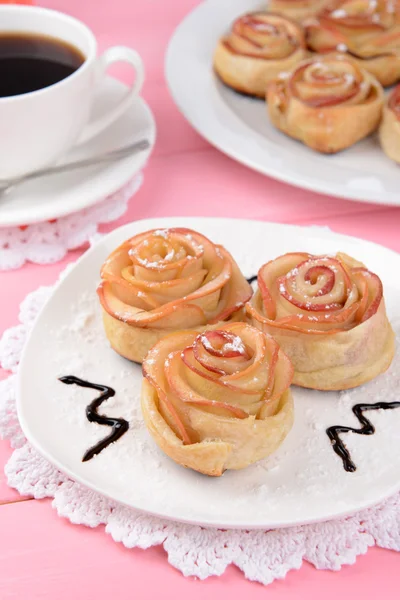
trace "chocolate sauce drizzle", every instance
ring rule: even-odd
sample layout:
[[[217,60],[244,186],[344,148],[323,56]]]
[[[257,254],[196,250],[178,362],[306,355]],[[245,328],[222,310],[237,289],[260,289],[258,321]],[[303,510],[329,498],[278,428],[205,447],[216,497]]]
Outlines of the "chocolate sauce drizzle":
[[[255,275],[253,276],[249,277],[251,278],[247,278],[247,282],[250,284],[256,280],[257,280],[258,276],[257,275]]]
[[[111,426],[112,430],[108,436],[86,451],[81,462],[89,461],[112,443],[118,440],[129,428],[129,424],[125,419],[109,417],[97,414],[97,410],[103,402],[115,395],[115,390],[107,386],[93,383],[86,381],[74,376],[64,376],[58,379],[63,383],[69,385],[75,384],[81,387],[93,389],[102,392],[100,396],[93,400],[86,408],[86,415],[89,422],[95,422],[101,425]]]
[[[358,429],[344,426],[332,426],[327,429],[326,432],[332,444],[333,449],[338,456],[342,459],[344,469],[349,472],[355,472],[357,468],[352,460],[349,452],[346,446],[338,434],[350,432],[363,435],[373,435],[375,432],[375,427],[363,413],[366,411],[384,409],[384,410],[400,408],[400,402],[379,402],[374,404],[358,404],[353,407],[352,411],[359,421],[362,427]]]

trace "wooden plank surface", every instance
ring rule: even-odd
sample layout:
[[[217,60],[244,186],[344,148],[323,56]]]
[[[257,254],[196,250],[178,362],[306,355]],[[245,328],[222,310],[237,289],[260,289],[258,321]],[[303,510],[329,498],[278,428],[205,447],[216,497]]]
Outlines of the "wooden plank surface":
[[[398,554],[374,549],[358,559],[356,565],[344,568],[339,572],[319,571],[307,564],[299,571],[293,571],[282,581],[277,581],[267,587],[247,581],[235,567],[229,567],[224,575],[203,581],[184,577],[168,564],[165,553],[161,547],[144,550],[128,550],[113,541],[100,527],[94,530],[79,526],[74,526],[58,516],[47,501],[32,501],[22,503],[5,505],[0,508],[0,596],[2,600],[154,600],[159,597],[168,600],[188,598],[192,600],[220,600],[248,598],[252,600],[347,600],[353,599],[373,600],[380,598],[387,600],[398,600]]]
[[[216,151],[194,132],[173,104],[164,80],[164,53],[169,37],[180,20],[199,0],[147,0],[139,3],[128,0],[98,0],[94,3],[75,0],[44,0],[42,4],[74,15],[88,23],[97,34],[100,49],[116,43],[131,45],[141,53],[146,65],[147,81],[143,92],[157,119],[158,135],[155,151],[146,169],[144,186],[132,201],[128,213],[116,223],[103,227],[104,232],[135,219],[159,216],[186,215],[233,216],[292,223],[328,225],[334,230],[379,242],[400,252],[400,210],[334,199],[291,187],[252,172]],[[49,501],[19,501],[18,495],[6,486],[2,469],[11,452],[8,443],[0,441],[0,598],[21,600],[78,598],[105,600],[109,598],[151,600],[161,593],[166,600],[190,596],[191,600],[247,597],[253,600],[264,598],[283,600],[306,598],[310,600],[362,597],[366,600],[382,596],[386,600],[397,600],[400,581],[397,553],[372,549],[353,566],[343,569],[340,573],[320,572],[309,566],[266,588],[246,581],[236,568],[229,568],[225,576],[201,582],[185,578],[168,565],[163,549],[128,551],[111,540],[100,527],[95,530],[70,525],[66,520],[58,518]],[[29,291],[54,282],[61,269],[81,253],[73,252],[61,264],[44,267],[29,265],[16,272],[0,274],[1,290],[0,332],[17,323],[19,304]],[[117,68],[115,73],[123,79],[131,77],[123,68]]]

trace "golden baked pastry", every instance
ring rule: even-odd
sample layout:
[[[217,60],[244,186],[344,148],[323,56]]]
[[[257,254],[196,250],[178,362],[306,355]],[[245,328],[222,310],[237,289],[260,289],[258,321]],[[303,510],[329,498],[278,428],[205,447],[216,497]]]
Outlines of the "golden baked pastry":
[[[273,339],[245,323],[234,323],[200,334],[184,331],[173,334],[160,341],[149,353],[143,363],[142,410],[145,422],[154,440],[165,453],[177,463],[208,475],[220,477],[226,469],[241,469],[269,455],[276,450],[291,429],[293,421],[293,406],[291,393],[289,389],[293,373],[292,365]]]
[[[400,0],[334,0],[329,6],[316,17],[304,23],[308,47],[315,52],[322,53],[330,53],[334,51],[341,51],[357,61],[360,66],[368,71],[384,86],[392,85],[400,79]]]
[[[268,5],[268,10],[278,13],[298,21],[302,22],[305,18],[313,16],[317,14],[327,6],[332,0],[269,0]]]
[[[203,328],[209,324],[230,319],[235,320],[237,314],[252,294],[252,290],[232,257],[226,249],[213,243],[200,233],[183,228],[146,231],[126,241],[111,254],[102,267],[98,293],[103,310],[104,327],[111,345],[120,355],[140,363],[148,351],[160,338],[176,330],[194,328]]]
[[[302,28],[295,22],[279,15],[266,12],[258,12],[245,15],[234,22],[230,33],[219,41],[214,56],[214,69],[224,83],[239,92],[264,98],[268,82],[276,78],[280,72],[290,70],[306,56],[304,33]]]
[[[327,55],[314,57],[301,63],[289,76],[282,76],[268,86],[267,93],[268,113],[273,124],[286,134],[301,141],[308,146],[322,153],[335,153],[348,147],[367,136],[377,128],[381,117],[384,98],[382,87],[374,77],[343,55]]]
[[[383,109],[383,116],[380,127],[379,133],[380,141],[382,148],[388,157],[400,164],[400,84],[392,91]]]
[[[336,257],[311,255],[306,253],[288,253],[264,265],[258,273],[258,290],[246,307],[252,324],[264,332],[273,336],[292,362],[295,370],[293,383],[303,387],[325,390],[342,390],[358,386],[374,378],[388,368],[394,355],[395,347],[394,334],[386,314],[381,281],[377,275],[367,270],[361,263],[342,253],[338,253]]]

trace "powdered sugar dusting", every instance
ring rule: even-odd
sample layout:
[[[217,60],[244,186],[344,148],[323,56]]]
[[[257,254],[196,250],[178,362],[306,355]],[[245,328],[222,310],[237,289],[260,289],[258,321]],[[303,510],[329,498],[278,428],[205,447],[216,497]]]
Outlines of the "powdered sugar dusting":
[[[344,76],[345,82],[349,85],[354,83],[355,79],[354,80],[354,75],[351,73],[345,73]]]
[[[53,359],[56,378],[69,373],[93,382],[112,386],[116,391],[116,395],[102,404],[98,413],[114,417],[121,417],[128,420],[130,427],[127,433],[119,440],[106,449],[109,460],[121,461],[132,460],[132,451],[139,457],[149,452],[149,463],[155,467],[158,463],[158,450],[153,452],[151,442],[144,425],[140,407],[141,375],[140,367],[115,355],[110,348],[103,331],[100,308],[95,294],[83,293],[72,307],[73,318],[68,324],[50,333],[57,341],[58,350]],[[106,434],[103,426],[88,422],[85,412],[86,407],[97,395],[95,391],[55,383],[56,393],[51,397],[57,410],[57,421],[62,426],[71,425],[76,433],[80,430],[84,432],[82,445],[77,444],[75,453],[78,459],[86,449],[98,442]],[[107,475],[108,466],[102,462],[102,454],[93,459],[102,472]],[[66,344],[76,349],[69,355],[67,361],[61,350]],[[98,356],[104,356],[104,352],[109,355],[109,360],[101,360]],[[118,476],[122,480],[124,476],[121,472]]]
[[[245,354],[245,348],[243,342],[239,336],[234,336],[232,340],[233,341],[228,342],[223,345],[222,350],[223,352],[227,352],[231,351],[238,352],[241,354]]]
[[[221,345],[220,350],[223,354],[231,352],[239,353],[243,355],[246,354],[245,346],[241,338],[237,335],[229,334],[229,340]],[[199,338],[204,348],[208,351],[212,353],[216,350],[212,342],[206,334],[201,334]]]
[[[347,12],[343,9],[336,9],[338,10],[334,10],[331,14],[332,17],[335,18],[339,19],[346,18],[347,14]]]
[[[196,494],[218,509],[221,503],[229,504],[229,515],[238,514],[251,497],[253,514],[279,513],[284,505],[295,514],[301,505],[306,505],[310,498],[322,506],[327,500],[344,506],[343,493],[350,476],[355,478],[358,486],[373,485],[378,474],[390,471],[393,446],[385,441],[398,439],[398,429],[400,425],[400,410],[390,415],[377,413],[374,419],[377,431],[374,437],[347,436],[346,441],[358,468],[356,474],[345,473],[340,461],[331,448],[324,429],[333,424],[355,424],[351,409],[355,403],[388,399],[400,385],[400,359],[397,355],[392,369],[374,382],[352,392],[327,394],[294,388],[296,415],[294,428],[276,454],[241,472],[228,472],[219,484],[206,479],[196,484]],[[51,339],[57,338],[58,351],[52,353],[54,377],[52,397],[51,401],[59,426],[70,428],[76,446],[74,453],[77,462],[86,449],[104,436],[104,430],[101,426],[89,423],[85,417],[85,407],[93,398],[93,391],[63,386],[55,381],[57,376],[71,374],[114,387],[116,394],[100,408],[105,414],[126,418],[130,424],[130,430],[122,438],[93,460],[99,477],[112,478],[113,484],[125,490],[126,499],[139,498],[150,507],[147,485],[151,487],[151,497],[155,496],[163,489],[163,506],[166,511],[173,510],[188,493],[188,479],[197,481],[196,476],[173,464],[159,449],[149,435],[143,422],[140,408],[141,368],[117,356],[110,348],[103,332],[97,297],[85,291],[71,308],[71,315],[64,324],[51,334]],[[138,481],[145,475],[138,472],[151,470],[151,480],[144,486],[126,484],[126,474],[133,470]],[[194,518],[200,509],[197,501],[190,505],[186,502],[178,509],[188,518]],[[236,336],[224,344],[226,350],[241,350],[243,344],[240,337]],[[202,340],[206,348],[210,341],[203,335]]]
[[[159,229],[154,232],[155,237],[156,236],[161,237],[165,239],[168,239],[169,235],[169,230],[167,229]]]
[[[373,544],[400,552],[400,534],[398,530],[400,495],[396,494],[375,508],[361,511],[349,518],[276,530],[248,531],[249,519],[271,519],[274,524],[288,508],[292,522],[302,518],[301,510],[308,509],[312,519],[322,516],[320,510],[351,512],[361,503],[377,501],[384,480],[398,481],[399,431],[398,410],[374,413],[375,436],[349,436],[345,440],[359,469],[356,474],[346,474],[340,466],[340,460],[326,443],[325,426],[338,422],[353,426],[351,407],[355,402],[392,399],[399,387],[399,358],[397,354],[391,370],[371,384],[343,394],[314,392],[293,388],[296,416],[295,425],[287,441],[272,457],[240,472],[227,472],[221,479],[206,478],[179,467],[161,453],[144,430],[139,407],[140,368],[117,356],[111,351],[102,332],[101,317],[94,291],[97,283],[98,269],[88,278],[81,262],[69,285],[58,290],[39,320],[34,337],[38,341],[25,356],[31,360],[40,353],[36,371],[30,372],[30,388],[26,399],[34,414],[51,422],[63,455],[82,480],[114,496],[122,490],[124,500],[152,511],[155,498],[166,516],[207,520],[210,515],[217,515],[219,525],[234,518],[247,518],[245,530],[206,528],[176,523],[131,509],[71,480],[39,455],[24,439],[15,417],[15,377],[3,381],[0,412],[0,432],[17,447],[6,467],[9,483],[22,494],[30,494],[37,498],[54,497],[53,505],[61,516],[92,527],[105,523],[107,533],[130,548],[163,544],[170,563],[184,573],[204,579],[211,575],[221,575],[229,564],[234,563],[248,579],[266,584],[283,577],[291,569],[298,569],[304,559],[319,568],[338,570],[343,564],[351,564]],[[126,407],[131,410],[129,440],[122,439],[89,463],[82,465],[80,451],[86,448],[91,434],[95,441],[104,436],[104,428],[82,421],[82,427],[70,420],[71,414],[81,415],[92,396],[89,390],[77,390],[76,398],[70,398],[68,389],[57,381],[58,367],[64,375],[64,367],[90,380],[113,385],[117,393],[110,408],[121,417]],[[250,227],[225,228],[209,223],[203,230],[211,239],[219,240],[237,255],[242,271],[249,277],[255,274],[264,252],[276,252],[264,230],[251,238],[257,252],[240,251],[248,242]],[[18,362],[25,337],[50,290],[43,288],[28,297],[21,308],[21,325],[6,333],[0,345],[0,360],[5,364],[13,357]],[[381,263],[390,314],[400,317],[397,292],[387,273],[391,270]],[[323,229],[324,244],[330,249],[347,249]],[[304,248],[313,253],[321,252],[321,242],[314,243],[311,235]],[[298,238],[284,244],[286,250],[299,250]],[[60,420],[58,411],[68,403],[68,417]],[[314,447],[311,452],[302,447],[303,441]],[[400,318],[393,326],[400,335]],[[39,387],[33,397],[31,383]],[[139,415],[138,429],[135,425],[135,413]],[[73,293],[69,293],[72,281],[76,284]],[[69,336],[69,328],[76,330]]]
[[[246,525],[281,523],[287,518],[290,523],[330,517],[338,512],[355,510],[364,502],[379,500],[387,482],[397,481],[400,467],[399,411],[375,416],[376,434],[372,436],[349,436],[346,440],[358,469],[354,474],[346,473],[330,445],[324,429],[336,423],[353,425],[350,401],[336,393],[321,393],[293,388],[295,407],[295,426],[275,455],[241,471],[227,472],[220,479],[207,479],[176,465],[158,449],[145,427],[140,410],[141,368],[118,356],[110,347],[104,334],[100,308],[95,293],[99,267],[93,268],[93,253],[90,264],[84,258],[58,290],[40,319],[40,365],[45,365],[45,369],[38,368],[37,392],[34,409],[38,419],[51,417],[59,451],[60,447],[76,475],[122,502],[167,516],[211,523],[218,518],[218,524],[234,526],[246,519]],[[232,220],[226,228],[217,223],[199,230],[234,254],[243,273],[248,277],[255,274],[261,263],[280,253],[301,250],[315,254],[341,250],[351,253],[352,245],[329,234],[307,229],[307,234],[290,227],[291,236],[269,238],[265,224],[238,225]],[[126,418],[131,426],[127,434],[87,464],[80,463],[83,453],[94,442],[104,437],[104,428],[87,422],[84,416],[85,407],[93,398],[92,392],[78,388],[73,393],[56,378],[68,374],[114,387],[116,394],[110,405],[103,406],[113,416]],[[399,386],[400,367],[397,356],[391,371],[377,379],[377,392],[369,384],[350,393],[351,402],[356,403],[381,394],[389,400]],[[396,292],[387,275],[388,270],[383,263],[382,272],[390,314],[399,314]],[[368,251],[360,244],[360,258],[368,262]],[[370,262],[379,262],[370,251]],[[400,321],[395,329],[400,334]],[[132,234],[140,232],[132,226]]]
[[[165,255],[164,260],[167,261],[171,262],[174,259],[175,255],[175,251],[173,248]]]

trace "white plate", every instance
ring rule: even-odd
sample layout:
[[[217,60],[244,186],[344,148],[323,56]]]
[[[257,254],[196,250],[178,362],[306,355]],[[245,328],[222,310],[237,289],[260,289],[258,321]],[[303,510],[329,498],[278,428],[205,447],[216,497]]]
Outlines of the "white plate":
[[[227,472],[219,479],[206,477],[178,466],[161,452],[147,433],[140,412],[141,368],[114,354],[103,333],[98,303],[95,293],[100,266],[111,251],[128,237],[153,227],[188,226],[200,231],[233,252],[246,276],[254,274],[261,263],[283,252],[300,250],[320,253],[341,250],[363,260],[383,277],[389,313],[398,317],[397,329],[400,330],[399,281],[392,274],[400,270],[400,256],[380,246],[323,230],[240,220],[193,218],[169,218],[136,222],[114,231],[86,253],[58,286],[36,322],[24,352],[19,372],[18,411],[22,427],[28,438],[41,454],[73,478],[109,497],[143,511],[181,521],[228,528],[261,528],[283,526],[323,520],[349,513],[378,502],[400,488],[400,410],[374,412],[371,418],[376,427],[375,436],[345,435],[345,441],[358,468],[355,473],[345,472],[340,459],[333,451],[325,431],[328,426],[340,424],[354,426],[358,424],[350,409],[358,402],[396,399],[400,385],[400,353],[390,371],[372,383],[346,394],[316,392],[294,388],[295,408],[295,424],[287,439],[274,456],[242,471]],[[94,391],[61,384],[56,378],[64,375],[74,375],[90,381],[113,386],[117,395],[101,407],[105,414],[129,419],[130,429],[122,438],[88,463],[80,462],[85,450],[110,432],[108,428],[89,423],[85,417],[85,406],[97,395]]]
[[[178,27],[170,42],[166,58],[166,77],[174,100],[186,118],[199,133],[220,150],[240,162],[257,171],[294,185],[314,191],[360,201],[400,205],[400,169],[384,155],[375,136],[371,136],[347,150],[333,156],[323,156],[281,133],[270,124],[263,101],[242,96],[223,85],[214,74],[212,66],[213,53],[218,40],[228,29],[233,20],[239,15],[266,7],[262,0],[205,0]]]
[[[14,191],[0,200],[0,227],[25,225],[58,218],[88,207],[120,189],[145,165],[155,141],[156,128],[154,118],[149,107],[142,98],[138,98],[121,118],[91,141],[71,151],[62,161],[67,162],[96,155],[126,145],[142,138],[148,138],[152,146],[148,150],[112,163],[59,175],[39,179],[20,186]],[[127,86],[108,76],[99,94],[93,110],[93,116],[102,114],[110,109],[127,90]]]

